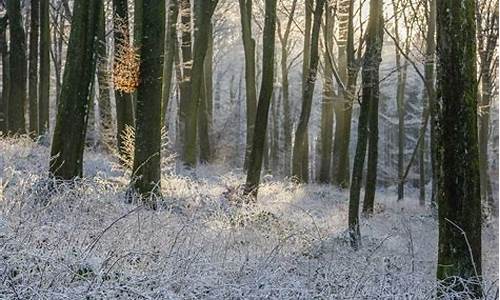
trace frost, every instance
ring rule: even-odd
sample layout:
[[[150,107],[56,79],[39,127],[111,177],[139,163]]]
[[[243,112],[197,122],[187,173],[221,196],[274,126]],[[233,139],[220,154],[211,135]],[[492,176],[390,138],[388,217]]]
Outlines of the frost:
[[[0,140],[0,288],[0,299],[429,299],[435,290],[437,225],[429,209],[419,207],[417,199],[409,198],[398,204],[394,187],[378,190],[376,213],[371,219],[361,221],[362,247],[357,253],[350,249],[346,234],[347,212],[347,193],[325,185],[298,185],[268,177],[260,189],[259,202],[254,205],[245,205],[238,201],[243,174],[219,165],[200,166],[194,173],[185,171],[177,175],[163,174],[162,188],[163,200],[158,211],[151,211],[125,201],[125,194],[129,180],[127,173],[119,168],[115,158],[99,153],[89,152],[85,154],[84,173],[86,177],[66,186],[54,186],[48,178],[47,169],[49,149],[24,139],[16,140]],[[483,266],[485,292],[488,299],[495,299],[498,288],[498,219],[493,219],[483,230]],[[444,293],[441,299],[468,299],[466,295]],[[409,190],[407,195],[418,195],[416,191]]]

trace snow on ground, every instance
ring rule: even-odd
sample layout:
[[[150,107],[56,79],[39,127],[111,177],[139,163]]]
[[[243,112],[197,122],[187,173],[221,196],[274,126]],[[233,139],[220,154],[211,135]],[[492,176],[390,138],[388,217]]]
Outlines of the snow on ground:
[[[362,248],[356,252],[351,249],[346,237],[347,209],[347,193],[325,185],[298,185],[265,177],[257,205],[237,204],[237,190],[243,179],[241,172],[233,172],[221,166],[201,166],[191,175],[165,175],[162,181],[163,205],[155,212],[125,201],[128,178],[111,156],[89,152],[85,156],[85,178],[65,186],[51,187],[47,172],[49,149],[24,139],[16,140],[0,140],[0,299],[428,299],[433,297],[437,238],[436,222],[429,210],[418,207],[417,191],[407,190],[408,200],[396,204],[394,189],[377,191],[377,214],[362,223]],[[483,266],[487,299],[498,298],[498,219],[488,221],[483,232]]]

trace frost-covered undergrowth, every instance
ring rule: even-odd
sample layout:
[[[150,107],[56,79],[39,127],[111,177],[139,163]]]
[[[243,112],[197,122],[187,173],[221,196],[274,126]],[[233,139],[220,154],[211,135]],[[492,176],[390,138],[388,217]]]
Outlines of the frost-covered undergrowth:
[[[393,190],[377,192],[377,214],[362,224],[362,248],[356,252],[352,251],[346,238],[347,208],[347,193],[328,186],[314,185],[297,185],[265,178],[257,204],[250,207],[234,203],[236,187],[244,181],[241,175],[216,166],[199,167],[192,175],[164,176],[162,183],[164,203],[156,212],[125,201],[128,179],[110,156],[96,153],[85,154],[85,178],[66,186],[60,186],[49,193],[50,182],[47,178],[48,149],[24,139],[15,141],[0,139],[0,299],[359,299],[429,299],[434,295],[437,234],[436,223],[429,210],[420,208],[410,190],[404,203],[396,203]],[[483,272],[485,276],[485,292],[488,299],[496,299],[498,292],[498,226],[495,218],[483,230]],[[461,296],[449,294],[442,299],[452,299]]]

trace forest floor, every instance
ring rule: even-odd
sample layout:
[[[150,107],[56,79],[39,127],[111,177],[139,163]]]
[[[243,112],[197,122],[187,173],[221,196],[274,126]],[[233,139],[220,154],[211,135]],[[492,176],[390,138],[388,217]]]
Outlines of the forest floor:
[[[408,197],[400,203],[396,202],[395,188],[377,190],[375,216],[361,221],[362,247],[357,251],[351,250],[346,235],[348,193],[326,185],[299,185],[265,176],[257,204],[252,205],[239,204],[236,190],[245,181],[241,172],[233,172],[222,166],[201,166],[189,175],[164,175],[162,181],[163,204],[155,212],[125,201],[129,178],[112,156],[95,152],[85,153],[84,178],[71,184],[50,189],[48,174],[49,149],[25,139],[0,140],[0,299],[415,299],[430,299],[434,293],[437,244],[437,224],[430,209],[418,206],[417,190],[407,190]],[[486,220],[483,232],[483,270],[486,299],[498,298],[498,218]]]

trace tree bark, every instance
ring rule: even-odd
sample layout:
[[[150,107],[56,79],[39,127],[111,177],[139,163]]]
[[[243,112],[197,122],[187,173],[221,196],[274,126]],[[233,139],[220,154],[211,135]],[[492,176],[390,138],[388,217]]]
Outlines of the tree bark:
[[[103,2],[96,0],[76,0],[74,4],[72,25],[69,40],[67,57],[56,122],[52,144],[50,164],[50,174],[57,179],[64,180],[69,180],[82,176],[83,155],[89,106],[89,88],[94,76],[95,65],[94,60],[95,38],[97,30],[100,6]]]
[[[163,51],[165,28],[165,2],[160,0],[144,1],[140,9],[143,13],[140,26],[146,34],[142,35],[140,53],[140,81],[137,92],[137,110],[135,132],[135,146],[132,181],[133,189],[143,197],[146,204],[152,208],[156,208],[156,204],[150,196],[161,194],[160,170],[161,132],[161,109],[163,58]]]
[[[381,57],[383,30],[382,0],[370,0],[370,10],[366,40],[366,48],[364,56],[362,71],[362,92],[361,107],[358,124],[358,136],[351,182],[349,204],[348,224],[349,230],[350,242],[353,249],[357,250],[361,244],[361,240],[359,224],[359,208],[360,192],[365,158],[368,139],[368,130],[370,115],[370,108],[377,107],[372,103],[378,103],[379,93],[379,68]]]
[[[25,115],[25,103],[27,98],[26,91],[27,67],[26,56],[25,33],[23,28],[20,1],[16,0],[7,0],[7,13],[10,31],[10,39],[9,64],[9,78],[10,80],[8,102],[8,118],[7,122],[8,126],[8,131],[12,134],[23,134],[26,132]]]
[[[164,57],[163,75],[162,100],[162,125],[163,123],[166,127],[168,123],[166,119],[166,115],[168,110],[168,105],[170,97],[172,81],[173,65],[175,55],[176,51],[175,50],[177,35],[177,22],[178,18],[179,8],[178,0],[169,0],[168,9],[167,24],[165,36]]]
[[[208,46],[209,30],[212,15],[215,9],[218,0],[195,0],[195,22],[194,41],[192,67],[190,84],[188,88],[190,89],[190,97],[183,107],[184,127],[183,161],[186,166],[191,167],[195,167],[197,162],[197,132],[198,126],[197,121],[197,117],[204,75],[203,70],[204,62]]]
[[[308,57],[309,63],[307,71],[307,76],[304,82],[303,99],[299,122],[295,134],[295,138],[293,150],[292,165],[292,175],[300,182],[307,182],[307,166],[304,170],[304,164],[307,164],[307,160],[306,153],[308,153],[308,124],[311,112],[312,101],[319,59],[318,49],[320,26],[321,28],[321,20],[325,2],[324,0],[316,0],[316,6],[314,10],[314,20],[312,26],[312,31],[310,45],[310,57]]]
[[[438,203],[439,229],[437,279],[449,289],[461,292],[467,289],[473,299],[482,298],[480,281],[481,271],[481,207],[477,117],[477,91],[475,1],[456,2],[452,1],[437,1],[437,79],[438,85],[437,100],[439,109],[437,119],[437,163],[439,167],[437,199]],[[458,282],[451,276],[457,276],[465,280]]]
[[[274,65],[275,39],[276,15],[276,0],[265,0],[265,20],[263,34],[263,43],[262,64],[263,66],[261,87],[259,95],[255,125],[253,136],[252,147],[249,159],[245,189],[244,194],[251,197],[256,201],[260,180],[265,141],[267,137],[266,133],[270,102],[273,91]]]
[[[327,4],[327,9],[325,14],[324,37],[325,51],[324,49],[323,99],[321,109],[320,145],[320,158],[318,180],[321,183],[330,183],[331,179],[332,142],[333,136],[333,104],[335,93],[334,94],[333,77],[333,66],[329,63],[329,55],[332,53],[334,37],[333,39],[334,19],[333,8],[331,4]]]
[[[29,132],[32,137],[36,137],[39,133],[38,126],[38,72],[39,30],[40,4],[39,0],[31,0],[30,22],[29,45],[29,70],[28,72],[29,76],[28,87],[29,109]]]
[[[252,147],[253,136],[256,115],[257,103],[256,80],[255,44],[255,41],[252,36],[252,0],[239,0],[240,15],[245,59],[245,80],[246,102],[246,147],[244,163],[244,169],[247,170],[249,157]]]
[[[39,60],[39,72],[40,72],[38,96],[38,131],[39,135],[43,135],[47,133],[49,129],[49,125],[50,83],[50,48],[51,40],[50,38],[49,15],[50,0],[40,0],[40,31]]]
[[[8,20],[6,15],[0,21],[0,53],[2,61],[2,89],[0,105],[0,130],[3,134],[7,133],[8,129],[7,121],[8,119],[8,108],[9,86],[9,77],[10,73],[9,68],[9,56],[7,42],[7,36],[6,32],[7,22]]]
[[[109,72],[108,69],[108,56],[106,36],[106,18],[104,5],[102,5],[99,14],[99,20],[97,33],[96,50],[97,72],[97,76],[99,95],[97,103],[98,103],[99,113],[99,144],[106,150],[110,150],[111,144],[111,140],[113,133],[113,124],[111,108],[110,89],[108,77]]]

